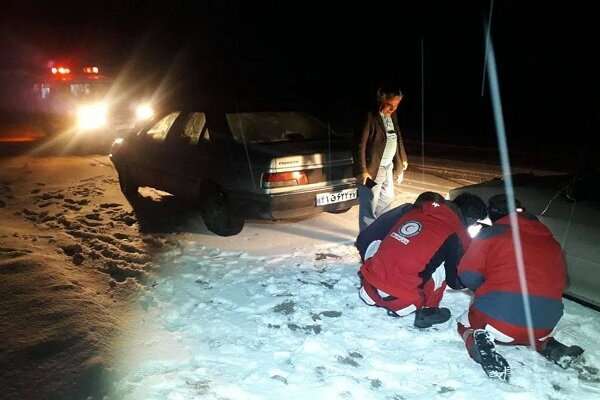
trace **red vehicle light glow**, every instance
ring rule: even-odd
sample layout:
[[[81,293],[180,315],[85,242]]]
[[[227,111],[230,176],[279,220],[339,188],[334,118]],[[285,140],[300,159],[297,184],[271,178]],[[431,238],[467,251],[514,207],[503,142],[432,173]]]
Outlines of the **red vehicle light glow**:
[[[70,69],[65,67],[55,67],[51,68],[51,74],[56,74],[65,75],[70,73]]]
[[[303,171],[293,171],[291,172],[269,173],[263,174],[263,185],[268,188],[291,186],[299,185],[308,184],[308,179],[306,173]]]

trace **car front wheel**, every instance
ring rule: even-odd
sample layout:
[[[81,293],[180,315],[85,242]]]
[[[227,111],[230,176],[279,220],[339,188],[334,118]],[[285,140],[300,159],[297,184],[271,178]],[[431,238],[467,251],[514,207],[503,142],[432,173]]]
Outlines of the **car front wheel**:
[[[209,230],[220,236],[231,236],[239,234],[244,226],[245,221],[242,217],[238,216],[235,209],[226,193],[224,193],[220,188],[214,187],[207,190],[202,197],[202,207],[204,222]]]
[[[127,199],[137,196],[138,192],[139,186],[135,181],[127,167],[123,167],[118,173],[119,184],[122,192]]]

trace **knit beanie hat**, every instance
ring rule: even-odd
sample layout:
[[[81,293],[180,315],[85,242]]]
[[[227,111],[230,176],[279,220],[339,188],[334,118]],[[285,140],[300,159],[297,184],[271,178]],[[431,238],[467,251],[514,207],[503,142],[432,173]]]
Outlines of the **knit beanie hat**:
[[[469,226],[476,222],[485,218],[487,214],[487,211],[485,203],[480,197],[471,193],[465,192],[456,197],[453,202],[460,210],[464,221],[466,226]]]
[[[505,216],[509,213],[508,200],[506,194],[499,194],[491,197],[488,201],[488,215],[491,221],[494,222],[499,219]],[[522,207],[520,201],[515,197],[515,203],[516,211],[522,211]]]

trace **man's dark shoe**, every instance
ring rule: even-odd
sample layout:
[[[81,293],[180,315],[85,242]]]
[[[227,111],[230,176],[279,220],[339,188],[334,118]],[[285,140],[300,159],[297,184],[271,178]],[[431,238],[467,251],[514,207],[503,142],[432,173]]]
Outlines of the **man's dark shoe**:
[[[581,347],[575,345],[571,346],[567,346],[559,342],[555,338],[550,338],[547,343],[545,348],[539,353],[565,370],[569,368],[573,362],[581,357],[584,351]]]
[[[428,328],[435,324],[439,324],[448,321],[450,318],[451,314],[449,309],[442,307],[438,308],[423,308],[416,310],[415,315],[414,326],[418,328]]]
[[[490,334],[486,331],[482,329],[478,329],[473,332],[473,340],[470,347],[468,349],[469,353],[474,360],[480,364],[485,372],[491,379],[509,382],[511,371],[508,362],[501,355],[496,352],[494,342]]]

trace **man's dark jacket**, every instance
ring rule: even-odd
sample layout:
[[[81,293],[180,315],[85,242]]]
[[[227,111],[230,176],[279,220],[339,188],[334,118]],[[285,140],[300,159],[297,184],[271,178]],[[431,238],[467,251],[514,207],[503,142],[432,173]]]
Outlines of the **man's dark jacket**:
[[[374,179],[377,175],[387,139],[386,130],[378,109],[376,108],[368,113],[365,119],[361,130],[355,132],[353,149],[354,165],[354,172],[355,176],[368,172]],[[395,179],[403,172],[403,161],[407,161],[407,158],[397,118],[397,114],[395,111],[391,116],[396,134],[398,143],[396,152],[393,162],[393,174]]]

